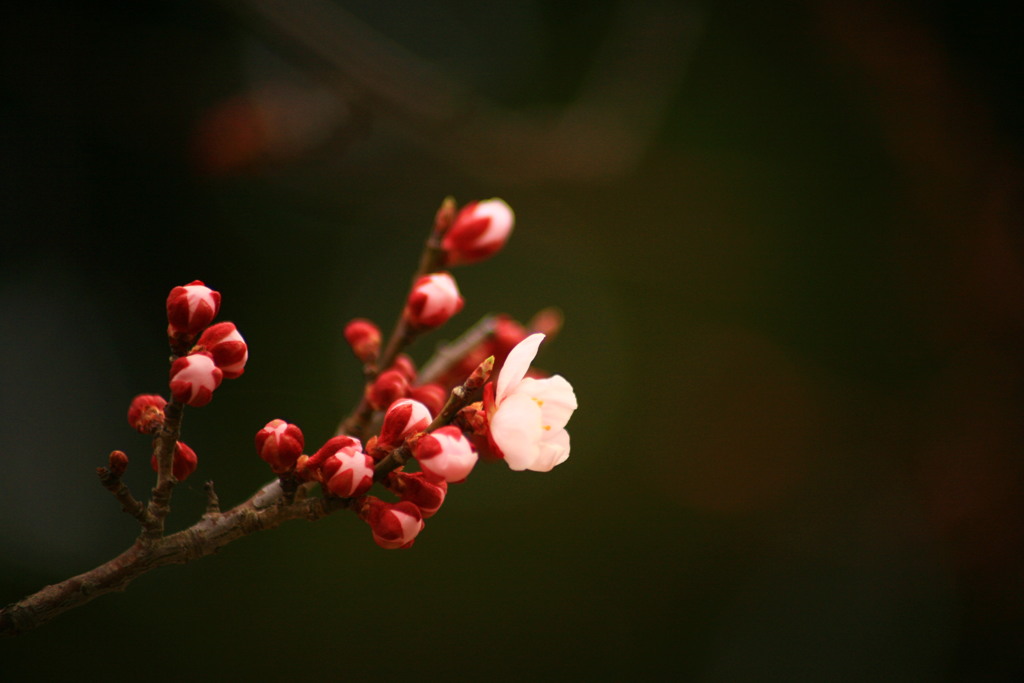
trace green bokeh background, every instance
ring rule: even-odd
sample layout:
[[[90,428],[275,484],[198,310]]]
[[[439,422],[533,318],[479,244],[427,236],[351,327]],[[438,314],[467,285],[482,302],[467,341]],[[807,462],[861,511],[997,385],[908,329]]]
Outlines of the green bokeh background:
[[[269,478],[250,445],[256,429],[275,416],[299,423],[315,448],[360,395],[359,369],[340,336],[347,319],[367,315],[387,325],[396,314],[434,211],[442,198],[504,197],[517,211],[516,233],[499,257],[455,272],[468,304],[452,325],[412,349],[417,360],[489,311],[525,319],[549,304],[563,308],[567,326],[538,362],[572,381],[581,406],[571,423],[572,457],[549,474],[516,473],[487,462],[459,485],[410,551],[382,551],[352,514],[260,533],[190,565],[164,568],[28,634],[0,642],[0,678],[6,680],[195,679],[649,680],[670,676],[699,681],[1012,680],[1024,674],[1022,342],[1024,338],[1020,133],[1021,12],[1009,4],[815,1],[761,4],[711,0],[695,3],[339,3],[393,44],[458,84],[467,116],[437,128],[376,101],[268,36],[236,3],[36,3],[2,11],[0,129],[4,234],[0,252],[0,603],[101,563],[130,544],[136,529],[91,473],[115,447],[133,458],[127,481],[139,496],[151,485],[146,442],[123,422],[131,395],[162,391],[166,377],[163,302],[170,287],[199,277],[223,293],[222,316],[238,323],[252,351],[246,375],[221,387],[212,405],[186,414],[183,437],[200,455],[200,470],[175,492],[171,525],[181,529],[203,511],[202,481],[212,478],[225,505],[241,501]],[[269,83],[295,90],[271,101],[284,115],[241,167],[196,167],[196,136],[219,106]],[[602,119],[568,118],[551,137],[513,137],[480,121],[555,121],[618,67],[633,85],[603,102]],[[654,18],[649,32],[615,44],[617,31],[635,17]],[[329,134],[300,133],[308,121],[325,121]]]

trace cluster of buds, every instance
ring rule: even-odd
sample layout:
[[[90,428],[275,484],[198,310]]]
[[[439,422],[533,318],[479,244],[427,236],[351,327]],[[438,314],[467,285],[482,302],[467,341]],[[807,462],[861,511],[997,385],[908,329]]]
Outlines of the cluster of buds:
[[[170,372],[170,389],[173,400],[198,408],[209,403],[214,392],[225,378],[237,378],[243,373],[248,357],[248,347],[233,323],[223,322],[210,326],[219,311],[221,295],[197,280],[187,285],[173,288],[167,300],[168,335],[171,348],[179,357],[173,361]]]
[[[185,285],[172,288],[167,300],[168,338],[174,356],[170,370],[169,392],[174,402],[199,408],[209,403],[214,392],[225,378],[237,378],[243,373],[248,356],[248,346],[232,322],[223,322],[212,324],[220,309],[221,295],[197,280]],[[141,433],[157,436],[164,432],[168,400],[157,394],[140,394],[133,399],[129,407],[127,418],[130,425]],[[196,470],[197,463],[196,452],[177,438],[175,428],[171,473],[176,480],[183,481]],[[158,464],[155,447],[150,465],[157,471]]]
[[[564,427],[577,404],[572,387],[560,376],[547,377],[530,367],[545,334],[557,331],[561,323],[560,313],[545,310],[526,327],[508,316],[497,316],[484,338],[463,347],[456,358],[446,358],[444,367],[422,383],[409,356],[381,352],[382,337],[376,323],[360,318],[348,323],[344,336],[369,373],[363,401],[380,419],[380,432],[367,441],[365,453],[378,468],[387,465],[389,456],[401,454],[400,462],[415,459],[420,471],[409,472],[400,467],[379,481],[401,500],[393,504],[366,494],[354,502],[358,514],[371,526],[376,543],[387,548],[408,547],[423,527],[423,520],[436,513],[445,498],[449,484],[466,481],[482,454],[506,461],[512,470],[548,471],[569,457],[569,437]],[[434,246],[440,257],[431,263],[450,268],[483,260],[503,248],[514,226],[514,213],[503,200],[493,199],[469,204],[456,213],[453,201],[445,201],[435,220]],[[451,272],[428,270],[413,282],[403,312],[401,334],[407,339],[444,324],[462,309],[464,301]],[[449,392],[461,386],[461,398],[474,391],[480,400],[464,402],[458,414],[434,423],[447,403]],[[327,489],[336,495],[352,495],[360,489],[347,485]],[[494,382],[489,379],[495,365],[502,368]]]
[[[319,485],[323,496],[341,500],[370,526],[375,543],[385,548],[409,548],[429,518],[438,512],[447,497],[449,485],[466,481],[482,455],[504,460],[512,470],[548,471],[569,457],[569,439],[565,426],[577,404],[571,385],[558,375],[547,377],[530,368],[546,331],[554,331],[561,322],[553,317],[525,326],[504,315],[496,317],[485,336],[446,358],[443,370],[422,379],[413,360],[400,350],[417,336],[446,324],[465,304],[454,277],[446,269],[477,262],[494,255],[504,246],[514,226],[514,213],[503,200],[495,199],[470,203],[458,211],[449,199],[438,213],[421,270],[409,290],[398,327],[384,346],[379,326],[363,317],[348,322],[343,334],[367,377],[361,408],[353,414],[352,428],[332,437],[310,455],[304,454],[305,438],[299,427],[282,419],[271,420],[255,434],[255,451],[281,481],[282,490],[297,493],[298,487]],[[247,345],[232,322],[215,322],[222,296],[198,280],[172,290],[167,300],[168,336],[173,356],[169,389],[179,418],[181,406],[205,406],[223,380],[242,375],[248,356]],[[155,435],[171,433],[168,402],[158,395],[140,395],[132,402],[127,421],[140,432]],[[172,469],[174,478],[184,480],[196,467],[195,451],[176,439]],[[393,502],[368,494],[376,481],[394,497]]]

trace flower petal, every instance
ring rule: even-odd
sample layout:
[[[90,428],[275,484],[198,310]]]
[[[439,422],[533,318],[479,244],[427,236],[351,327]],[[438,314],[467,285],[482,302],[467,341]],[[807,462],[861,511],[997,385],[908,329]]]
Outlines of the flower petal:
[[[539,456],[540,441],[544,435],[541,408],[529,397],[523,394],[512,394],[492,417],[489,425],[491,437],[501,451],[510,469],[517,470],[528,469]]]
[[[510,351],[499,373],[496,384],[496,403],[500,405],[509,393],[522,381],[538,351],[539,347],[545,336],[541,333],[536,333],[525,338]]]
[[[542,413],[542,423],[546,428],[555,429],[564,428],[572,414],[577,409],[577,401],[572,387],[569,382],[559,375],[543,379],[526,378],[514,389],[513,393],[527,395],[541,407]]]
[[[562,429],[548,431],[549,436],[541,441],[537,458],[529,469],[534,471],[543,472],[549,471],[566,460],[569,456],[570,444],[570,438],[568,432]]]

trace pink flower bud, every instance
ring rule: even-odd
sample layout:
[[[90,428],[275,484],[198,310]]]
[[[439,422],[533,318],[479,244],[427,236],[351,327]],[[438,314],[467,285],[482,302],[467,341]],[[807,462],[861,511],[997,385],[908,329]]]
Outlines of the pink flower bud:
[[[362,444],[357,438],[341,435],[331,438],[303,463],[296,468],[296,473],[305,480],[317,480],[325,483],[337,470],[339,463],[331,462],[331,457],[340,451],[353,452],[362,452]]]
[[[171,291],[167,300],[167,311],[169,324],[168,333],[170,337],[193,337],[212,322],[219,310],[221,299],[220,293],[207,287],[198,279],[188,285],[175,287]]]
[[[406,437],[423,430],[429,425],[432,419],[431,413],[426,406],[418,401],[408,398],[403,398],[392,403],[385,414],[380,435],[377,444],[377,448],[387,450],[399,447]]]
[[[367,387],[366,396],[371,405],[377,410],[385,409],[395,401],[406,396],[409,390],[409,384],[407,379],[401,371],[392,369],[382,372],[373,383]]]
[[[431,414],[435,416],[440,413],[447,401],[448,397],[448,392],[442,385],[435,383],[430,383],[418,387],[410,388],[409,397],[422,403],[427,407]]]
[[[208,327],[201,335],[191,353],[206,353],[212,356],[214,363],[223,373],[224,378],[231,379],[236,378],[243,374],[245,365],[248,358],[248,351],[246,343],[232,322],[221,322]]]
[[[304,437],[299,427],[280,419],[274,419],[266,424],[255,436],[255,446],[260,458],[269,464],[273,472],[279,475],[287,473],[293,469],[304,447]]]
[[[375,543],[386,549],[407,548],[412,546],[417,535],[424,527],[423,517],[419,508],[411,502],[404,501],[394,504],[383,501],[371,496],[367,496],[359,513],[360,517],[371,526]]]
[[[172,467],[172,473],[174,477],[178,482],[182,482],[196,470],[197,466],[197,456],[194,450],[179,440],[176,444]],[[151,458],[151,466],[154,471],[158,471],[158,465],[155,453]]]
[[[344,331],[344,336],[357,358],[364,363],[371,363],[377,360],[381,344],[381,333],[378,327],[372,321],[356,318],[347,324]]]
[[[466,264],[489,258],[502,248],[507,241],[514,225],[514,213],[507,203],[500,199],[496,198],[489,200],[469,203],[462,208],[457,215],[453,224],[442,239],[442,248],[448,252],[447,259],[448,265]]]
[[[423,329],[435,328],[441,325],[462,309],[464,303],[454,279],[447,273],[435,273],[421,277],[414,285],[410,293],[404,313],[406,321],[414,328]]]
[[[223,377],[223,372],[216,366],[211,356],[204,354],[192,354],[177,359],[172,364],[170,372],[170,389],[174,400],[195,407],[200,407],[210,402],[213,391],[221,384]]]
[[[423,472],[410,473],[398,470],[390,473],[388,479],[388,488],[399,495],[401,499],[415,504],[420,510],[424,519],[432,516],[438,511],[446,496],[448,486],[446,481],[434,482],[429,481]]]
[[[326,480],[326,488],[333,495],[344,498],[352,498],[363,494],[372,486],[374,473],[372,458],[359,450],[357,446],[340,449],[326,460],[322,469]]]
[[[433,481],[446,481],[450,483],[456,483],[464,481],[477,462],[478,456],[471,443],[456,426],[445,426],[411,442],[413,452],[427,478]]]
[[[156,395],[140,394],[133,399],[130,405],[128,413],[128,422],[135,429],[141,433],[147,433],[151,434],[157,432],[163,424],[165,419],[164,408],[167,402],[162,396]]]

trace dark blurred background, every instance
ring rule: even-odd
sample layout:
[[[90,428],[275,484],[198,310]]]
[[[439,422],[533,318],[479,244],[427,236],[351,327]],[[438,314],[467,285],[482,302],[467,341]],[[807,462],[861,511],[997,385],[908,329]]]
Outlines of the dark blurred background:
[[[92,474],[114,447],[133,458],[126,480],[141,497],[151,484],[146,441],[123,418],[134,394],[166,391],[165,296],[172,286],[200,278],[223,293],[222,318],[236,321],[252,350],[246,374],[220,388],[212,405],[186,414],[183,437],[199,454],[200,470],[175,492],[172,528],[190,525],[203,510],[202,480],[213,479],[226,506],[239,502],[270,478],[251,447],[254,432],[275,416],[299,423],[315,449],[360,394],[359,368],[340,336],[345,321],[359,315],[391,323],[440,200],[504,197],[518,213],[514,238],[495,260],[455,272],[468,305],[451,325],[412,349],[417,360],[490,310],[525,319],[544,306],[561,305],[568,323],[538,362],[572,380],[579,398],[570,459],[550,474],[514,473],[498,463],[476,468],[408,551],[382,551],[350,513],[257,534],[190,565],[163,568],[36,631],[0,643],[3,680],[198,679],[640,680],[671,675],[694,681],[1004,681],[1024,677],[1024,361],[1024,269],[1022,235],[1022,13],[1017,3],[877,1],[516,3],[226,0],[222,2],[17,3],[0,19],[0,462],[0,603],[101,563],[132,543],[136,528]]]

